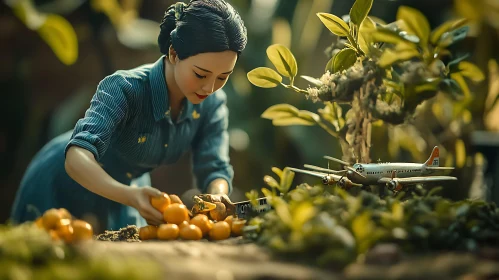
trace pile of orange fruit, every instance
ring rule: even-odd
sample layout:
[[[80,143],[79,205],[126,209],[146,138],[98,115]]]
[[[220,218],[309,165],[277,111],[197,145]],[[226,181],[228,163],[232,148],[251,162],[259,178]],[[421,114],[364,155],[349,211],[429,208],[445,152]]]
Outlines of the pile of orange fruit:
[[[171,194],[162,193],[161,197],[155,197],[150,200],[153,207],[163,213],[164,223],[158,226],[149,225],[139,229],[139,236],[141,240],[149,240],[153,239],[166,240],[174,240],[178,239],[189,240],[199,240],[205,238],[211,240],[223,240],[233,236],[240,236],[246,221],[232,216],[227,216],[225,204],[218,202],[212,203],[208,202],[201,208],[196,208],[200,205],[195,205],[196,211],[191,212],[182,202],[178,196]]]
[[[35,225],[40,228],[45,230],[49,233],[53,240],[62,241],[66,243],[74,243],[86,240],[90,240],[93,239],[93,229],[91,225],[85,221],[76,219],[73,218],[69,211],[63,208],[56,209],[55,207],[44,212],[43,215],[35,220]]]

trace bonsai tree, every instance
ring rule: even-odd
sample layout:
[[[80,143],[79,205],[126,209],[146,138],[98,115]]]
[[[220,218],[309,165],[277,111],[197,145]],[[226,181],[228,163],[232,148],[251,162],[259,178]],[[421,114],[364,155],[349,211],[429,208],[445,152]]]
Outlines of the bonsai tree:
[[[465,38],[469,28],[465,19],[457,19],[446,22],[432,31],[425,16],[415,9],[403,6],[398,9],[396,21],[389,24],[368,15],[374,0],[356,0],[345,20],[329,13],[318,13],[319,20],[338,38],[328,49],[329,60],[325,64],[324,74],[318,78],[299,75],[311,84],[305,90],[294,85],[298,74],[298,65],[291,51],[283,45],[276,44],[267,47],[267,56],[278,71],[265,67],[259,67],[250,71],[247,75],[250,82],[256,86],[267,88],[282,86],[300,93],[313,102],[321,102],[325,105],[315,113],[299,109],[287,104],[279,104],[272,106],[262,113],[262,117],[271,120],[275,126],[298,125],[318,125],[339,141],[344,160],[348,162],[370,162],[371,136],[373,125],[384,123],[394,125],[404,124],[413,117],[417,107],[441,93],[456,102],[463,102],[472,97],[466,79],[477,82],[484,79],[482,72],[472,63],[465,61],[466,56],[458,57],[448,49],[451,45]]]

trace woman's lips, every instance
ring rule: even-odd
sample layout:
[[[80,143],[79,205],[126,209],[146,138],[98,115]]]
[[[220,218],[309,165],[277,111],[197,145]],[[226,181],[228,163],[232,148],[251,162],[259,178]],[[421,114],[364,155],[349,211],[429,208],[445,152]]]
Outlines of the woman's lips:
[[[209,96],[207,95],[200,95],[196,93],[195,93],[198,98],[201,99],[201,100],[206,98],[207,97]]]

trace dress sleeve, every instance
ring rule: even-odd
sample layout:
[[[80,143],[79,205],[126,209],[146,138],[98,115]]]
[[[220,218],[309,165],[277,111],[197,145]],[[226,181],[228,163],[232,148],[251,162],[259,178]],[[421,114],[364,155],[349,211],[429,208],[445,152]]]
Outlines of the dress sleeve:
[[[70,147],[74,145],[84,148],[93,153],[94,157],[98,160],[103,156],[107,149],[111,138],[117,126],[125,119],[128,109],[128,103],[125,93],[131,89],[131,84],[129,84],[123,76],[114,74],[105,78],[100,82],[87,110],[84,117],[77,122],[70,140],[65,149],[65,155]]]
[[[196,177],[198,183],[198,187],[202,193],[206,192],[209,185],[214,179],[223,178],[229,183],[229,193],[232,192],[233,166],[229,163],[229,139],[227,130],[228,126],[228,109],[226,105],[226,94],[222,92],[213,97],[218,98],[210,107],[203,117],[203,122],[199,128],[192,145],[193,155],[193,171]]]

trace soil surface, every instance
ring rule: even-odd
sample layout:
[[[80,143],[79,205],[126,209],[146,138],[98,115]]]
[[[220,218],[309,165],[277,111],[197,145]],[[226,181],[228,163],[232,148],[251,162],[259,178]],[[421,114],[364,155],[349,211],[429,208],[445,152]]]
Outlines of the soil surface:
[[[149,260],[158,264],[161,269],[165,279],[199,279],[208,280],[259,279],[326,279],[330,280],[339,279],[402,279],[406,280],[415,279],[458,279],[467,280],[490,279],[499,279],[499,250],[489,248],[474,254],[468,253],[444,253],[421,256],[405,256],[394,245],[384,245],[375,249],[364,258],[340,271],[331,271],[295,262],[286,262],[275,258],[267,249],[245,240],[241,237],[215,242],[205,240],[197,241],[140,241],[136,226],[130,226],[115,232],[108,231],[96,237],[97,240],[83,246],[79,249],[90,256],[100,254],[104,252],[114,254],[118,256],[131,255]]]

